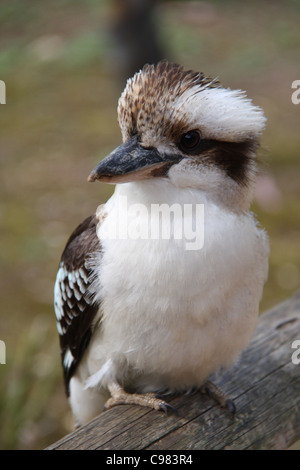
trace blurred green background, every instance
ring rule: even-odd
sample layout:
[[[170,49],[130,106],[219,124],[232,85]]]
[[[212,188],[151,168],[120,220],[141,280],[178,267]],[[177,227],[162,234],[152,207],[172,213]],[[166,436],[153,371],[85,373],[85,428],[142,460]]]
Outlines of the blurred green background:
[[[0,79],[5,81],[7,89],[6,105],[0,105],[0,192],[0,221],[1,227],[0,276],[1,288],[0,339],[6,342],[6,365],[0,365],[0,449],[36,449],[45,447],[72,430],[73,422],[63,388],[58,342],[53,306],[53,287],[60,256],[70,232],[112,194],[113,186],[87,183],[87,176],[96,163],[121,142],[116,115],[117,100],[124,84],[124,52],[114,37],[119,12],[117,2],[93,0],[57,0],[46,2],[35,0],[2,0],[0,6]],[[202,2],[158,1],[153,20],[161,53],[170,59],[220,80],[227,87],[245,89],[254,102],[264,108],[268,121],[260,152],[262,175],[259,179],[253,210],[269,234],[271,241],[270,273],[261,306],[262,312],[293,294],[300,286],[300,196],[299,173],[300,141],[300,106],[291,102],[291,83],[300,78],[300,1],[243,1],[233,0]]]

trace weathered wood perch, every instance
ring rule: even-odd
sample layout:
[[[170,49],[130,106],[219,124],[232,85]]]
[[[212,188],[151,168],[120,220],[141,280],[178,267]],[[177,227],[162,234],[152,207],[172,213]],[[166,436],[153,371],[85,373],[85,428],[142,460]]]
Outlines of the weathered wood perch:
[[[103,413],[87,425],[68,435],[48,448],[49,449],[148,450],[233,449],[286,449],[300,438],[300,365],[292,363],[292,354],[300,359],[300,353],[291,347],[293,342],[300,339],[300,292],[291,298],[260,317],[255,335],[251,343],[236,365],[214,381],[234,399],[237,409],[235,417],[216,406],[214,402],[205,395],[181,396],[172,399],[171,403],[178,409],[179,416],[173,415],[167,416],[163,413],[136,406],[119,406]]]

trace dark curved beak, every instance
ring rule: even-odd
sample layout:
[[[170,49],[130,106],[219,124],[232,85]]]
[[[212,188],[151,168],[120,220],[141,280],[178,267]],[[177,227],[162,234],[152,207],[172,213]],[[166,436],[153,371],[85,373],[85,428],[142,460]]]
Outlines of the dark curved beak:
[[[154,148],[143,148],[140,144],[136,135],[118,147],[98,164],[90,174],[88,178],[89,183],[97,180],[110,183],[122,183],[147,179],[159,176],[165,176],[170,167],[182,159],[181,155],[165,155],[160,153]]]

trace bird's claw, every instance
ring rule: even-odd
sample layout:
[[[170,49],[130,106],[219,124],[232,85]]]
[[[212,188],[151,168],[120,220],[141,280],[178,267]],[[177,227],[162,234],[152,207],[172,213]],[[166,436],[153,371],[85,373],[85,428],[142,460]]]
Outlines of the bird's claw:
[[[208,381],[201,387],[200,391],[206,394],[210,397],[214,399],[221,407],[226,409],[233,415],[234,415],[236,411],[236,407],[232,399],[231,399],[218,387],[210,381]]]
[[[227,399],[225,403],[225,406],[229,412],[233,415],[236,413],[236,407],[232,399]]]
[[[170,412],[176,414],[178,417],[178,412],[177,408],[170,404],[165,402],[162,402],[160,406],[160,410],[166,413],[167,416],[169,413]]]

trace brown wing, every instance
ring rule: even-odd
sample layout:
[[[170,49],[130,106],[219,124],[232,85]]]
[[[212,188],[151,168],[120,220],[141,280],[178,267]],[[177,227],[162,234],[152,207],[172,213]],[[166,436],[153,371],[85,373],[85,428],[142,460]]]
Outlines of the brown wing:
[[[57,322],[57,327],[60,339],[61,355],[65,386],[67,395],[69,395],[69,382],[75,371],[90,341],[94,325],[95,317],[99,309],[100,303],[94,301],[89,291],[92,273],[88,263],[92,254],[101,250],[100,243],[96,232],[96,228],[99,221],[95,215],[86,219],[83,223],[78,226],[69,239],[63,252],[57,275],[54,294],[54,303]]]

